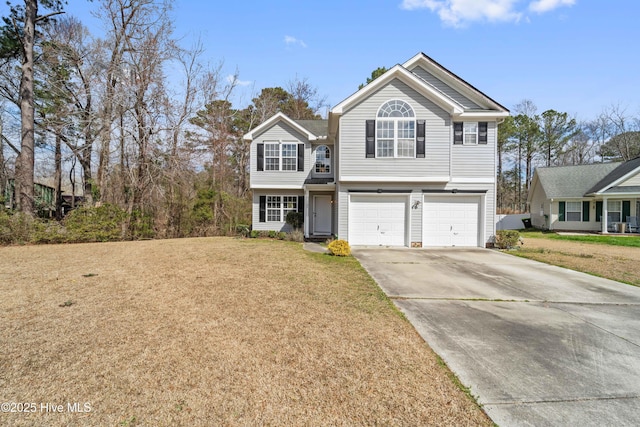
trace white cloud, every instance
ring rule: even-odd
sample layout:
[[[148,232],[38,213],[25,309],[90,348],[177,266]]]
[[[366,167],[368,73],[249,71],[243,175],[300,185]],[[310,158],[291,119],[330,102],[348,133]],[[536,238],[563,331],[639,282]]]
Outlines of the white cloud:
[[[575,4],[575,0],[534,0],[529,5],[529,10],[539,13],[544,13],[552,10],[562,6],[571,6]]]
[[[403,0],[401,4],[402,8],[407,10],[426,9],[436,13],[444,24],[455,27],[461,27],[476,21],[501,22],[519,22],[525,14],[517,6],[522,0]],[[529,3],[529,10],[534,12],[541,13],[547,12],[561,6],[569,6],[574,4],[576,0],[534,0]]]
[[[308,47],[307,46],[306,43],[302,40],[298,39],[295,37],[286,35],[284,38],[284,41],[287,46],[296,45],[298,45],[304,48]]]
[[[226,81],[230,84],[234,84],[237,86],[249,86],[254,83],[253,82],[248,80],[246,81],[238,79],[237,76],[231,75],[231,74],[226,77]]]
[[[499,21],[516,22],[520,20],[522,14],[515,11],[514,6],[517,0],[403,0],[402,7],[408,10],[427,8],[436,13],[445,24],[456,27],[464,26],[466,23],[474,21],[487,21],[494,22]]]

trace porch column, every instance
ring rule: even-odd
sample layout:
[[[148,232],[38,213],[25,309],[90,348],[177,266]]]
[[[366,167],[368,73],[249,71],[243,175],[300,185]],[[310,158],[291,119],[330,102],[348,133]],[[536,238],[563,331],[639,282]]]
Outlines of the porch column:
[[[304,226],[304,233],[305,237],[309,238],[309,216],[309,190],[305,188],[304,193],[304,216],[303,220]]]
[[[605,197],[603,197],[602,217],[601,219],[602,229],[602,233],[607,235],[608,231],[608,211],[607,200],[609,200]]]

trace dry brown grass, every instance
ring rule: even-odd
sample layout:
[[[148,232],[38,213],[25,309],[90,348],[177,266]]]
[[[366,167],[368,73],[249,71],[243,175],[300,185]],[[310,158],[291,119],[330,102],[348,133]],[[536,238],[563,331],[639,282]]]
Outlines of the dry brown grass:
[[[342,259],[303,251],[297,243],[224,238],[205,238],[157,241],[0,248],[0,402],[35,402],[39,409],[33,414],[0,413],[0,425],[144,425],[149,426],[210,425],[492,425],[483,412],[454,384],[427,345],[389,303],[353,258]],[[40,410],[40,403],[65,404],[69,402],[90,402],[92,412],[52,414]]]
[[[611,279],[640,286],[640,248],[578,242],[540,238],[525,237],[523,246],[519,252],[522,256],[551,264],[557,265]]]

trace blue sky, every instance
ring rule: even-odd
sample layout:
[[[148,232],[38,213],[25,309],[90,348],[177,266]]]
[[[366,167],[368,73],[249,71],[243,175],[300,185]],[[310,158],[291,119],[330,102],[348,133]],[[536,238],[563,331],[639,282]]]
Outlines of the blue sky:
[[[176,28],[175,35],[183,38],[182,44],[189,47],[194,39],[200,37],[206,49],[206,59],[213,64],[224,61],[224,73],[231,74],[237,68],[244,83],[238,103],[250,100],[252,94],[265,87],[282,86],[295,77],[306,78],[333,106],[354,92],[375,68],[404,62],[419,52],[423,52],[509,109],[525,98],[533,100],[540,112],[551,108],[569,113],[582,120],[592,119],[606,107],[621,105],[631,114],[640,116],[640,70],[638,53],[640,2],[633,0],[342,0],[203,1],[176,0],[174,11]],[[65,10],[81,19],[94,31],[101,24],[91,23],[89,12],[98,4],[82,0],[72,0]]]

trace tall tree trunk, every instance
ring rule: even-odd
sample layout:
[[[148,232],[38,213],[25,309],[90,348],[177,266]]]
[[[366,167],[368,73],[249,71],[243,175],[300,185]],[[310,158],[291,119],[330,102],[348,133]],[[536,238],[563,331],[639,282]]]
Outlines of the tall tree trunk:
[[[55,217],[58,221],[62,219],[62,191],[61,187],[62,179],[62,170],[61,166],[62,162],[61,147],[62,141],[60,136],[60,132],[56,132],[55,153],[55,174],[54,178],[55,184]]]
[[[25,0],[25,10],[24,33],[22,41],[23,53],[22,73],[20,85],[21,135],[21,143],[20,166],[16,175],[18,210],[29,215],[34,215],[34,170],[35,160],[34,156],[35,136],[34,103],[34,55],[35,25],[38,7],[37,0]]]

